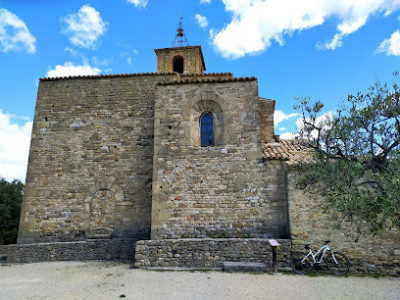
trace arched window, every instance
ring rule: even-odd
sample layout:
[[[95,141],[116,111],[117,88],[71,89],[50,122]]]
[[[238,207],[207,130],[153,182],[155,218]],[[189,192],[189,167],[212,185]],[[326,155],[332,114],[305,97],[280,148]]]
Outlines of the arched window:
[[[206,114],[203,114],[200,120],[200,128],[201,146],[213,146],[214,144],[214,134],[213,121],[213,117],[208,113],[204,113]]]
[[[173,58],[173,72],[177,72],[183,74],[184,70],[184,59],[183,57],[178,55]]]

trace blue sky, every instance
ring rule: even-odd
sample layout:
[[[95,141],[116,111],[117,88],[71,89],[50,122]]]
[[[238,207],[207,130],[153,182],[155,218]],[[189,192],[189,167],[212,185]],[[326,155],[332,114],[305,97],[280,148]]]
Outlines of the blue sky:
[[[286,137],[297,129],[295,123],[298,117],[292,109],[295,97],[309,96],[327,103],[326,111],[331,110],[349,94],[364,91],[377,80],[384,82],[393,82],[392,72],[399,70],[400,42],[400,0],[167,0],[99,0],[93,1],[69,0],[0,0],[0,175],[9,180],[16,178],[24,180],[39,77],[49,76],[156,72],[156,57],[153,49],[169,47],[174,38],[181,14],[186,35],[190,44],[202,46],[206,64],[207,72],[231,72],[236,76],[254,76],[258,78],[260,96],[276,100],[276,133]]]

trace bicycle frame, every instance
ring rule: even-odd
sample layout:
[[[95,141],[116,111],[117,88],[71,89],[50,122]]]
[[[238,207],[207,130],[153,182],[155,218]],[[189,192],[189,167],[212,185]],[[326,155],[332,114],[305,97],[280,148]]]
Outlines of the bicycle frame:
[[[313,254],[312,249],[309,249],[309,253],[302,259],[301,263],[304,264],[305,260],[310,256],[312,257],[312,261],[311,264],[313,265],[317,263],[319,263],[318,264],[322,262],[325,255],[326,251],[330,251],[332,255],[334,262],[337,264],[336,258],[334,257],[333,253],[329,247],[328,245],[324,245],[317,251],[315,255]],[[322,250],[322,253],[319,259],[320,260],[316,259],[321,252]]]

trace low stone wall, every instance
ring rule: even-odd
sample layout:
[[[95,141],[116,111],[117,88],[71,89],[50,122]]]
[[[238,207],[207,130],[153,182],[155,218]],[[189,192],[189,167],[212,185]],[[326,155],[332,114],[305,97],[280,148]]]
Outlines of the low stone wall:
[[[344,253],[350,260],[350,272],[355,273],[360,273],[383,274],[393,276],[400,276],[400,231],[395,229],[385,231],[378,235],[374,236],[368,232],[368,228],[364,228],[365,234],[359,236],[355,227],[351,224],[344,222],[341,223],[341,227],[338,228],[338,223],[342,216],[332,210],[325,213],[324,208],[325,200],[316,194],[304,192],[295,188],[295,179],[293,174],[289,176],[289,188],[288,192],[292,243],[294,250],[304,250],[303,243],[309,243],[313,249],[317,249],[323,245],[323,241],[327,239],[333,240],[330,246],[334,251],[338,251]]]
[[[221,269],[223,262],[227,261],[238,262],[259,262],[266,263],[268,270],[272,272],[272,250],[267,239],[238,239],[234,238],[232,239],[177,239],[155,240],[145,240],[137,241],[136,246],[136,258],[135,267],[142,268],[173,267]],[[277,250],[278,268],[289,268],[290,247],[291,243],[289,239],[279,239],[278,241],[281,246]]]
[[[0,246],[0,255],[7,255],[7,263],[29,263],[47,261],[71,261],[94,260],[129,260],[133,261],[135,256],[135,248],[136,240],[128,239],[105,239],[101,240],[92,240],[72,242],[39,243],[35,244],[17,244]]]

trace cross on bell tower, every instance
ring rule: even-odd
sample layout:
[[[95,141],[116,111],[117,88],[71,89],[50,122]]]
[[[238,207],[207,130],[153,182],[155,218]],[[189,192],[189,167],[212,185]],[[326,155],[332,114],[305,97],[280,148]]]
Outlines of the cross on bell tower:
[[[180,17],[180,22],[178,27],[177,32],[174,39],[171,44],[170,47],[177,47],[190,46],[190,45],[187,39],[182,26],[182,20],[183,18],[181,14]],[[186,45],[183,44],[185,43]]]

